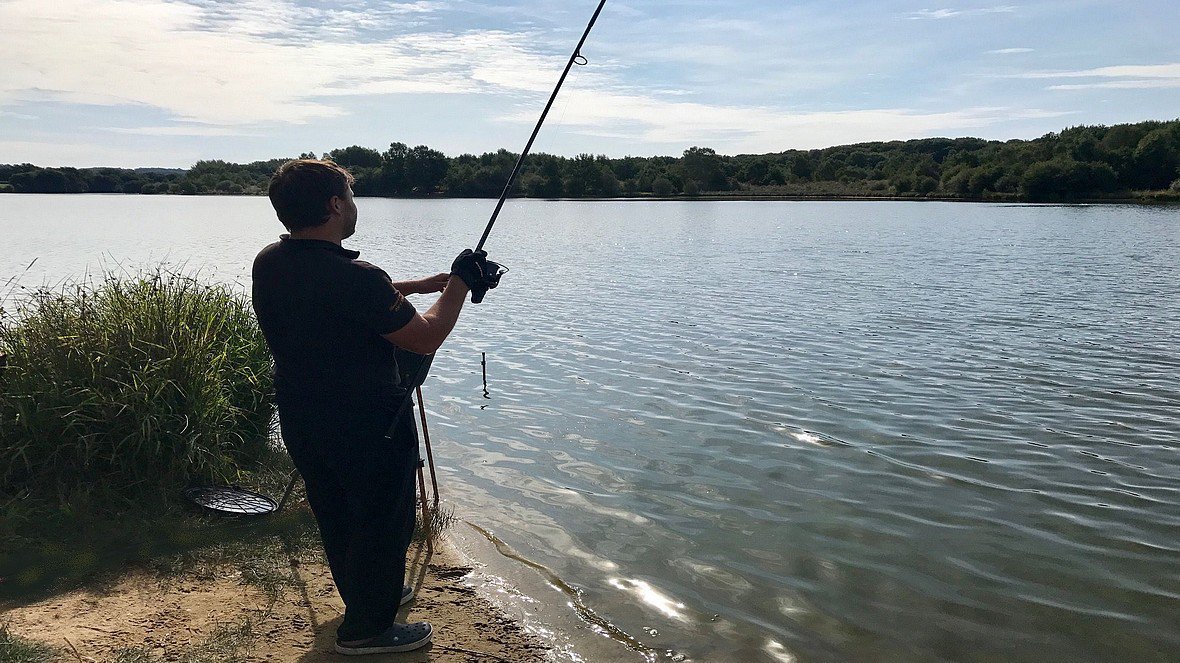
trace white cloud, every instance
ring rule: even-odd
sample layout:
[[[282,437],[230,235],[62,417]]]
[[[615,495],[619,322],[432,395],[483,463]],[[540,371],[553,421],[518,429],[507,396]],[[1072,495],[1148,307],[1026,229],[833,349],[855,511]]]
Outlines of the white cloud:
[[[1030,72],[1012,76],[1017,78],[1032,79],[1067,79],[1080,78],[1113,79],[1084,83],[1057,84],[1048,86],[1047,89],[1060,91],[1098,89],[1165,89],[1180,88],[1180,62],[1154,65],[1122,65],[1102,67],[1083,70],[1051,72]]]
[[[180,124],[169,126],[150,126],[129,128],[123,127],[116,127],[104,128],[103,130],[115,133],[146,136],[242,136],[251,135],[251,132],[239,128],[202,125],[194,125]]]
[[[36,116],[27,114],[0,110],[0,118],[6,117],[21,120],[34,120],[38,119]]]
[[[1012,13],[1017,12],[1017,6],[1003,5],[991,7],[972,9],[952,9],[948,8],[934,9],[924,9],[906,14],[906,18],[913,20],[938,20],[970,15],[989,14]]]
[[[158,147],[137,144],[131,139],[115,144],[104,144],[92,142],[8,141],[0,140],[0,154],[4,155],[5,162],[16,163],[32,163],[44,167],[70,166],[77,167],[158,167],[161,163],[161,154]],[[168,150],[168,162],[186,166],[200,159],[209,157],[198,149],[173,147]]]
[[[1029,53],[1035,50],[1031,48],[1017,47],[1015,48],[1008,48],[992,50],[987,51],[986,54],[1014,54]]]
[[[809,149],[856,142],[905,139],[978,129],[1007,121],[1059,117],[1069,113],[1034,110],[1016,110],[1004,108],[976,108],[947,112],[921,112],[904,109],[881,109],[816,112],[786,112],[756,107],[730,107],[658,99],[647,96],[579,89],[568,92],[568,103],[563,121],[563,131],[579,130],[590,135],[605,137],[627,136],[636,141],[682,146],[694,144],[711,146],[727,152],[763,152],[790,149]],[[527,113],[518,113],[501,119],[524,122],[532,117]]]
[[[336,19],[308,22],[308,10],[284,3],[251,1],[233,5],[232,11],[215,2],[204,6],[157,0],[17,0],[0,5],[0,24],[7,26],[0,50],[6,73],[0,80],[0,105],[29,101],[51,100],[94,105],[140,105],[162,110],[181,120],[222,126],[304,122],[343,115],[347,111],[330,97],[343,95],[416,92],[447,93],[471,92],[487,85],[530,90],[540,85],[533,72],[546,61],[521,47],[528,35],[497,32],[421,33],[386,37],[372,42],[332,37],[343,30],[353,34],[366,20],[381,23],[380,17],[431,12],[436,2],[395,3],[364,19],[360,10],[324,12]],[[489,52],[495,52],[500,73],[490,71],[485,63]]]
[[[1084,70],[1052,72],[1033,72],[1017,75],[1022,78],[1068,78],[1093,77],[1176,78],[1180,78],[1180,63],[1170,63],[1155,65],[1124,65],[1103,67]]]
[[[909,13],[906,17],[912,20],[931,19],[942,19],[951,18],[962,14],[963,12],[959,10],[945,9],[923,9],[918,11]]]
[[[1161,89],[1180,88],[1180,78],[1174,79],[1125,80],[1082,84],[1061,84],[1048,86],[1048,90],[1075,90],[1098,89]]]

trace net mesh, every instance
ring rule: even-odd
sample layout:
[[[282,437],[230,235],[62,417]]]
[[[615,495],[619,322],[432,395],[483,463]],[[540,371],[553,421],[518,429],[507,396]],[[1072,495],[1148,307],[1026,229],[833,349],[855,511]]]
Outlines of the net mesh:
[[[276,510],[277,504],[270,498],[262,494],[234,486],[205,486],[192,488],[185,491],[186,497],[195,504],[215,512],[238,515],[261,515],[270,513]]]

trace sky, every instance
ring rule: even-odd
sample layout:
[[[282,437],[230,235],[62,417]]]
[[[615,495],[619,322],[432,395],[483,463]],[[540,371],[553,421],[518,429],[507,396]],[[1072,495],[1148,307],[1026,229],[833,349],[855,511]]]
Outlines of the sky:
[[[384,150],[390,143],[425,144],[452,156],[506,148],[519,153],[596,5],[596,0],[242,0],[0,0],[0,163],[29,162],[44,166],[188,167],[201,158],[245,162],[358,145]],[[573,69],[533,149],[554,154],[678,155],[690,146],[710,147],[723,154],[766,153],[869,141],[933,137],[1032,138],[1070,126],[1180,118],[1180,1],[1076,0],[930,3],[766,0],[609,0],[583,51],[589,64]]]

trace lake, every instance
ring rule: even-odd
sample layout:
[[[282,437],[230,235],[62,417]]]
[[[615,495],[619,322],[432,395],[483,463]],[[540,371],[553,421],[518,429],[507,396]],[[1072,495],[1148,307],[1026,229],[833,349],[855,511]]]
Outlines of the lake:
[[[586,609],[632,638],[637,657],[710,661],[1175,661],[1180,652],[1180,207],[1044,206],[902,202],[508,202],[486,249],[512,270],[480,306],[469,305],[424,388],[445,497],[468,519],[574,586]],[[0,273],[30,287],[112,269],[129,271],[163,262],[247,287],[253,254],[282,231],[265,198],[2,195],[0,217],[6,235]],[[495,201],[358,199],[360,224],[349,244],[398,280],[446,270],[454,254],[477,241]],[[487,356],[488,397],[481,381],[481,352]]]

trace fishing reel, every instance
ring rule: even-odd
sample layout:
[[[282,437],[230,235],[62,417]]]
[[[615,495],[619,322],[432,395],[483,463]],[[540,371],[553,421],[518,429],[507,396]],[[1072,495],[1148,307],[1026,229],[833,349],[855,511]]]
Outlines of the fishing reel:
[[[481,277],[484,288],[477,292],[472,292],[472,303],[481,303],[487,290],[496,288],[499,284],[501,277],[510,271],[507,267],[499,263],[485,259],[480,263],[481,267]]]

